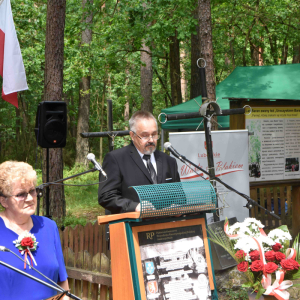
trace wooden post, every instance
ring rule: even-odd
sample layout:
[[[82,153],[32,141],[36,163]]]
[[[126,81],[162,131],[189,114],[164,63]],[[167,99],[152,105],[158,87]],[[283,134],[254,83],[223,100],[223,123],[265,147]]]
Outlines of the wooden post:
[[[293,186],[292,189],[292,235],[294,239],[298,234],[300,231],[300,219],[299,215],[300,209],[300,186]]]

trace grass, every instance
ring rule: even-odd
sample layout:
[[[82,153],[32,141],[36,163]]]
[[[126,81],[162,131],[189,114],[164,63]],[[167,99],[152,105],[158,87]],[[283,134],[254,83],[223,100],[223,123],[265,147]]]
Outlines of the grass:
[[[83,218],[89,221],[96,221],[97,216],[104,214],[104,210],[98,203],[98,184],[94,185],[84,186],[65,186],[65,190],[66,208],[67,214],[66,221],[71,222],[73,218]],[[67,184],[86,185],[99,182],[99,172],[91,172],[67,181],[64,183]],[[68,177],[75,174],[86,171],[82,168],[76,167],[69,170],[64,170],[64,177]]]

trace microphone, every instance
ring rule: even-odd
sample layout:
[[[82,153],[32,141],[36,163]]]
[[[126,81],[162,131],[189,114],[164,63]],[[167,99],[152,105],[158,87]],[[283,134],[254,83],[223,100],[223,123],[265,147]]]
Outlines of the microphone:
[[[9,252],[9,249],[5,248],[7,247],[1,246],[0,247],[0,251],[5,252]]]
[[[107,174],[105,172],[102,168],[100,164],[95,160],[95,155],[93,153],[89,153],[87,156],[87,159],[91,161],[94,165],[95,168],[102,173],[102,175],[106,177],[107,179]]]
[[[185,157],[180,154],[175,150],[170,142],[166,142],[165,144],[164,142],[164,148],[169,151],[177,158],[183,162],[184,162],[183,158]]]
[[[27,258],[27,262],[20,257],[12,251],[9,249],[3,246],[0,246],[0,251],[5,252],[9,252],[14,255],[23,262],[39,274],[45,278],[49,281],[53,283],[61,292],[62,292],[66,291],[55,282],[43,274],[35,268],[29,264],[28,260]],[[13,270],[18,272],[18,269],[13,269]],[[4,265],[6,266],[10,268],[10,265]],[[25,275],[27,274],[22,274]],[[32,279],[34,279],[33,277]],[[42,283],[41,281],[40,283]],[[51,287],[50,285],[49,287]]]

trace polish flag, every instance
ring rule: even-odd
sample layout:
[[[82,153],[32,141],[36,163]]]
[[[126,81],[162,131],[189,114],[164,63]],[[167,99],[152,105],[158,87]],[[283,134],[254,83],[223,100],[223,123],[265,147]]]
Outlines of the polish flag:
[[[0,0],[0,74],[3,78],[2,91],[2,99],[18,107],[17,91],[27,90],[28,88],[26,78],[25,69],[23,63],[22,56],[14,25],[12,13],[11,8],[10,0]]]

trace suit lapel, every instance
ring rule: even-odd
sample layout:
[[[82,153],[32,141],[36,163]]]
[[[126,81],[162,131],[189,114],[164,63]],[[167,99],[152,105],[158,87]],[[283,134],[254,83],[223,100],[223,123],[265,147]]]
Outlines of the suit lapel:
[[[135,164],[137,165],[148,179],[150,183],[153,183],[149,172],[146,167],[141,158],[134,145],[131,143],[129,148],[130,150],[130,155]]]
[[[163,177],[162,179],[163,175],[163,165],[161,156],[159,152],[159,151],[156,150],[154,153],[155,158],[156,162],[157,170],[157,182],[158,184],[162,183]]]

